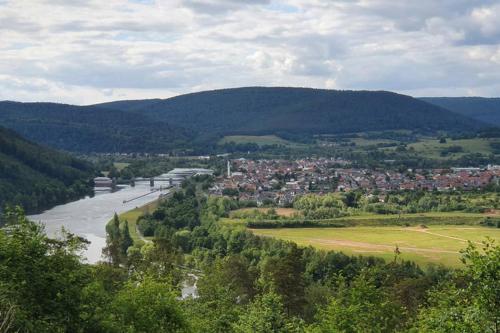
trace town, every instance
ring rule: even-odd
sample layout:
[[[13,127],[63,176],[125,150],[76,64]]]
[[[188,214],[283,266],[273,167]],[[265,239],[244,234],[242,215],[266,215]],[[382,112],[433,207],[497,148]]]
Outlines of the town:
[[[257,205],[276,204],[283,207],[290,206],[296,197],[309,193],[316,193],[321,194],[333,192],[344,192],[356,190],[362,190],[371,195],[383,194],[391,191],[408,190],[446,191],[453,190],[473,190],[482,189],[491,184],[498,184],[500,179],[500,165],[489,165],[484,168],[417,169],[408,169],[403,172],[384,170],[359,169],[350,167],[350,161],[332,158],[302,159],[290,161],[286,160],[251,160],[242,158],[228,161],[226,174],[217,177],[214,185],[210,190],[210,194],[234,196],[243,201],[255,201]]]

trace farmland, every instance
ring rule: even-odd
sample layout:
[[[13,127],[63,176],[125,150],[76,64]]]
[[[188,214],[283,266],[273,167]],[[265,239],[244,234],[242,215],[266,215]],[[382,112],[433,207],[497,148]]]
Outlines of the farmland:
[[[467,242],[479,243],[489,237],[500,242],[500,229],[475,226],[432,225],[428,227],[381,227],[370,227],[330,228],[289,228],[267,229],[250,229],[257,235],[272,237],[295,242],[302,246],[312,246],[319,249],[341,251],[347,254],[354,255],[376,256],[393,261],[396,245],[400,252],[400,258],[414,261],[419,264],[425,265],[431,263],[457,267],[461,265],[459,251],[467,246]]]
[[[233,217],[237,216],[240,214],[250,214],[256,211],[259,212],[264,213],[268,213],[272,210],[269,208],[242,208],[231,212],[230,216]],[[275,208],[274,210],[278,216],[285,217],[291,217],[295,215],[299,215],[301,213],[297,210],[292,208]]]
[[[459,157],[465,154],[476,153],[480,153],[486,155],[493,153],[491,143],[500,142],[500,139],[486,139],[480,138],[456,140],[449,139],[444,143],[439,143],[439,140],[434,138],[430,139],[423,139],[416,143],[408,145],[409,148],[415,149],[415,152],[424,157],[437,159],[451,157]],[[449,156],[442,156],[441,153],[443,150],[451,147],[461,147],[462,151],[454,153]]]
[[[260,146],[267,145],[296,145],[290,142],[275,135],[254,136],[246,135],[236,135],[234,136],[226,136],[219,141],[219,144],[223,144],[233,142],[236,144],[254,143]]]

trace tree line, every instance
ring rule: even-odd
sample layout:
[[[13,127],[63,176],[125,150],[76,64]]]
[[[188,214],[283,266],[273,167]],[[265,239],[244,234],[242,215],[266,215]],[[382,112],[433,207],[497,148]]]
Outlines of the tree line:
[[[395,248],[394,260],[386,261],[373,257],[348,256],[338,252],[299,247],[293,243],[256,236],[244,228],[225,225],[219,220],[235,208],[235,202],[227,198],[206,197],[198,184],[190,182],[176,196],[163,202],[148,218],[157,223],[153,242],[131,245],[124,252],[127,240],[124,224],[116,218],[108,236],[108,246],[113,243],[120,254],[111,261],[92,265],[82,263],[77,253],[85,244],[84,240],[67,232],[61,240],[47,238],[41,226],[27,220],[20,209],[5,212],[7,227],[0,230],[0,326],[7,327],[6,331],[47,332],[341,332],[498,332],[500,321],[500,247],[490,240],[480,250],[471,244],[463,253],[464,268],[454,270],[439,266],[420,267],[413,263],[401,260]],[[180,289],[188,271],[197,275],[198,298],[180,299]],[[182,217],[177,216],[178,209],[183,211]]]
[[[0,212],[5,205],[22,205],[28,213],[40,212],[55,205],[78,199],[83,196],[92,194],[92,181],[94,170],[91,164],[71,156],[30,142],[22,138],[12,131],[0,128]]]

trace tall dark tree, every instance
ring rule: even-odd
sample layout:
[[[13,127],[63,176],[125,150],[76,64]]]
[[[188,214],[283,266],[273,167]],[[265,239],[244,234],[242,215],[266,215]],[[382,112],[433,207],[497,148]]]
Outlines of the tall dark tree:
[[[121,243],[122,255],[126,256],[128,248],[133,245],[133,241],[130,235],[129,229],[129,225],[128,221],[125,221],[121,237]]]
[[[298,248],[295,244],[292,244],[287,253],[279,257],[271,257],[264,263],[262,275],[263,279],[271,290],[275,290],[278,294],[282,296],[284,305],[288,315],[296,315],[301,313],[306,303],[305,298],[305,281],[304,277],[305,267],[302,258],[303,250]]]
[[[107,225],[106,228],[107,234],[106,247],[104,251],[105,254],[113,265],[118,266],[122,261],[122,253],[123,249],[122,244],[122,238],[120,228],[120,221],[118,216],[115,212],[112,222]]]

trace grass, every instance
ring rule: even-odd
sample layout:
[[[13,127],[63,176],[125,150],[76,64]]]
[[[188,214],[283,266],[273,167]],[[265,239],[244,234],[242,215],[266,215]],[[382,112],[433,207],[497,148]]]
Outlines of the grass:
[[[275,135],[253,136],[236,135],[234,136],[226,136],[219,141],[219,144],[224,144],[228,143],[233,142],[237,144],[254,143],[258,144],[259,146],[276,144],[277,145],[283,145],[290,146],[295,144],[290,142]]]
[[[398,141],[386,139],[375,139],[357,138],[353,138],[348,141],[355,143],[357,147],[358,146],[364,147],[365,146],[371,146],[381,144],[389,144],[398,143]]]
[[[119,220],[123,223],[124,221],[128,221],[130,235],[135,245],[139,245],[144,243],[144,239],[150,239],[147,237],[142,237],[139,233],[137,229],[137,222],[139,217],[147,213],[152,212],[157,208],[159,203],[159,199],[156,200],[145,205],[131,210],[126,212],[119,215]]]
[[[130,165],[130,163],[120,162],[114,162],[113,164],[115,168],[119,171],[121,171],[126,168],[126,167]]]
[[[312,246],[320,249],[341,251],[351,255],[367,255],[376,256],[391,261],[394,257],[394,251],[397,245],[401,253],[400,258],[407,260],[411,260],[421,265],[432,263],[455,267],[461,266],[459,251],[467,246],[467,240],[478,243],[489,237],[500,242],[500,229],[474,226],[433,225],[427,228],[415,227],[368,227],[332,228],[299,228],[263,229],[250,229],[257,235],[267,236],[295,242],[302,246]]]
[[[438,159],[457,158],[466,154],[475,153],[479,153],[488,155],[492,153],[492,149],[490,145],[491,142],[500,142],[500,139],[494,139],[480,138],[456,140],[447,139],[447,143],[439,143],[438,139],[432,138],[434,139],[423,139],[416,143],[410,144],[409,143],[408,148],[413,147],[418,154],[430,158]],[[451,153],[446,156],[441,156],[440,154],[443,149],[453,146],[459,146],[463,148],[463,152]]]
[[[479,213],[466,213],[459,211],[453,212],[437,212],[415,213],[401,214],[401,218],[425,217],[430,219],[435,218],[449,218],[472,217],[485,217],[485,214]],[[355,215],[346,217],[350,219],[361,220],[368,219],[366,220],[375,219],[386,219],[390,218],[394,219],[398,219],[399,215],[395,214],[389,215],[384,214],[364,213],[366,214]]]
[[[477,226],[487,217],[493,214],[454,212],[429,212],[427,213],[401,214],[402,215],[394,214],[390,215],[367,213],[357,215],[335,218],[319,220],[310,220],[302,218],[290,218],[274,220],[270,220],[250,219],[245,216],[238,216],[238,214],[230,214],[229,218],[223,219],[222,223],[228,225],[246,225],[253,228],[269,229],[272,228],[306,228],[344,227],[367,226],[365,227],[388,226],[415,226],[423,224],[428,225],[470,225]]]
[[[299,214],[301,212],[293,208],[274,208],[278,216],[289,217]],[[270,211],[272,209],[270,208],[242,208],[233,211],[230,213],[230,217],[232,217],[240,212],[250,212],[250,213],[256,210],[262,213],[266,213]]]

